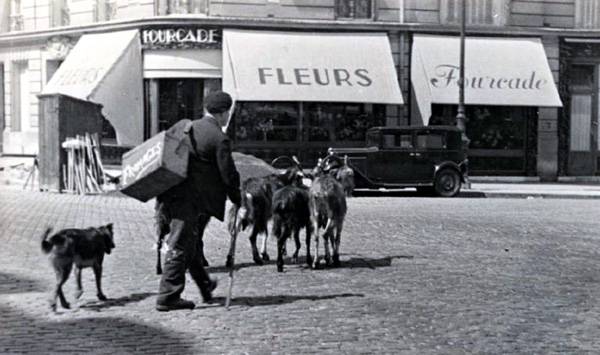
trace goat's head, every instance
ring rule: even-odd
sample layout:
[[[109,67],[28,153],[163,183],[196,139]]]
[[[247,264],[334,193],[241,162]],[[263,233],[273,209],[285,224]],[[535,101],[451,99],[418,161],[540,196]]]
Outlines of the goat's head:
[[[281,156],[272,161],[272,166],[279,162],[286,161],[291,164],[283,171],[278,174],[279,179],[283,185],[287,185],[302,186],[303,184],[302,180],[306,177],[302,170],[301,164],[296,157]]]
[[[312,173],[315,177],[325,174],[333,174],[342,165],[341,160],[337,155],[331,153],[324,158],[319,158],[316,166],[313,168]]]

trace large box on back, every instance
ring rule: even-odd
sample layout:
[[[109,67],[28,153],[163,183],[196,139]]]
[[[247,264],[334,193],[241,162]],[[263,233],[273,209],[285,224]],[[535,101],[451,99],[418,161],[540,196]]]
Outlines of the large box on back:
[[[143,202],[155,197],[181,182],[186,178],[188,165],[189,149],[188,145],[182,143],[182,139],[171,135],[167,131],[163,131],[123,155],[122,159],[121,192]]]

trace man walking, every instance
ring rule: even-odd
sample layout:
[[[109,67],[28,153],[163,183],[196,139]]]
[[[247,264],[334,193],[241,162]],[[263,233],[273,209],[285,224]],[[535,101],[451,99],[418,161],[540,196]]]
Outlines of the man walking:
[[[231,96],[223,92],[209,93],[205,99],[205,115],[201,119],[193,121],[189,132],[190,154],[187,178],[180,184],[174,187],[157,198],[170,220],[170,235],[167,242],[169,247],[166,257],[163,274],[160,282],[156,308],[159,312],[181,309],[194,309],[195,303],[180,298],[185,286],[185,273],[188,269],[199,289],[204,302],[209,302],[212,298],[212,292],[217,286],[216,280],[211,279],[204,267],[202,235],[211,216],[223,221],[227,196],[236,205],[240,205],[240,178],[232,159],[230,140],[221,130],[227,123],[232,103]]]

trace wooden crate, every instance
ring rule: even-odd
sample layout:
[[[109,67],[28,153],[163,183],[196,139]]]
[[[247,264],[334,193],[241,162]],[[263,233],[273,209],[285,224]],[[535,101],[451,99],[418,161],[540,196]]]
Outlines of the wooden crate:
[[[163,131],[123,155],[122,159],[121,192],[140,201],[145,202],[155,197],[186,179],[189,153],[189,146],[185,144],[178,138]]]
[[[62,166],[67,163],[67,153],[65,149],[61,148],[61,144],[69,137],[73,138],[77,135],[96,134],[100,137],[102,130],[102,122],[101,105],[60,94],[39,95],[40,114],[39,141],[39,152],[38,156],[39,166],[39,185],[41,190],[48,191],[56,191],[60,192],[65,189]]]

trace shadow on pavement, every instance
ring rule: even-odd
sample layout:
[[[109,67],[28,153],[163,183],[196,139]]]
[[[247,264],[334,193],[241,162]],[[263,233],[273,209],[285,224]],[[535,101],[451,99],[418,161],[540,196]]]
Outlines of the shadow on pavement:
[[[367,258],[355,257],[345,260],[343,258],[343,253],[340,266],[334,267],[324,267],[324,262],[321,258],[321,263],[319,269],[353,268],[364,268],[375,269],[381,267],[390,267],[393,259],[412,259],[415,257],[411,255],[399,255],[380,258]],[[284,260],[284,265],[287,266],[297,265],[309,268],[306,264],[306,256],[298,256],[298,263],[292,263],[291,258],[287,256]],[[222,272],[224,273],[229,272],[229,268],[222,266],[217,267],[211,267],[207,268],[207,271],[217,273]],[[235,265],[235,270],[237,270],[249,267],[262,267],[253,263],[243,263]],[[263,266],[267,267],[270,265],[276,265],[275,261],[272,260],[264,262]]]
[[[350,293],[342,293],[344,294],[320,295],[281,295],[267,296],[245,297],[234,297],[231,302],[231,305],[246,306],[253,307],[286,304],[304,300],[313,301],[353,297],[364,297],[364,294]],[[226,299],[223,297],[216,297],[213,302],[224,306]]]
[[[77,319],[65,319],[66,315],[57,316],[57,321],[49,321],[30,318],[20,312],[0,306],[0,312],[3,316],[3,321],[0,325],[0,353],[36,353],[40,354],[57,353],[104,353],[125,354],[153,352],[160,351],[181,354],[194,354],[191,344],[186,344],[184,338],[168,333],[157,327],[150,326],[119,318],[111,317],[96,317]],[[153,339],[159,344],[153,344]],[[139,339],[148,339],[143,342]]]
[[[44,315],[43,319],[33,317],[16,307],[11,307],[0,303],[0,353],[33,353],[37,354],[60,353],[82,353],[125,354],[155,352],[170,352],[184,355],[197,353],[187,339],[166,331],[160,328],[117,317],[91,317],[71,319],[69,312],[51,314],[49,319]],[[0,272],[0,293],[29,292],[36,292],[44,289],[38,282],[15,275]],[[105,306],[123,305],[145,299],[155,293],[140,293],[108,301]],[[149,339],[143,342],[139,339]]]
[[[18,275],[2,272],[0,272],[0,294],[24,293],[27,292],[42,292],[46,290],[45,285],[39,281]]]
[[[354,197],[388,197],[421,198],[442,198],[424,195],[411,190],[388,190],[384,191],[376,190],[356,190],[352,193]],[[457,198],[486,198],[485,193],[478,191],[468,190],[470,191],[462,191],[458,194]]]
[[[269,261],[264,261],[264,265],[258,265],[253,262],[237,263],[235,265],[235,270],[251,267],[258,267],[267,266],[273,264],[274,266],[275,262],[276,261],[271,260]],[[207,271],[211,273],[229,272],[229,268],[224,265],[220,266],[210,266],[206,268]]]
[[[395,256],[391,256],[380,258],[370,258],[354,257],[347,260],[341,259],[341,265],[335,268],[364,268],[375,269],[381,267],[387,267],[391,266],[393,259],[412,259],[415,257],[411,255],[399,255]]]
[[[116,299],[109,298],[105,301],[98,301],[88,302],[79,306],[79,308],[82,308],[99,311],[103,309],[114,307],[121,307],[131,303],[135,303],[143,300],[149,297],[157,295],[157,292],[151,293],[135,293],[128,296],[124,296]]]

